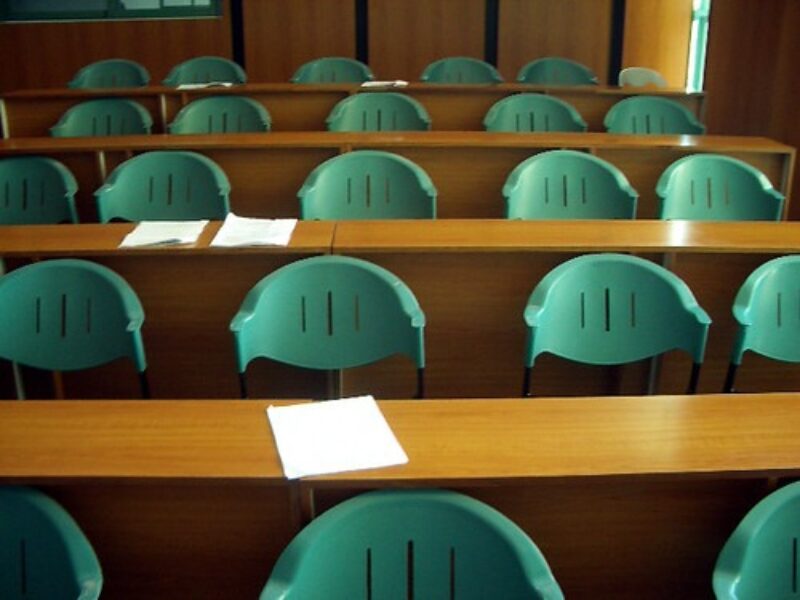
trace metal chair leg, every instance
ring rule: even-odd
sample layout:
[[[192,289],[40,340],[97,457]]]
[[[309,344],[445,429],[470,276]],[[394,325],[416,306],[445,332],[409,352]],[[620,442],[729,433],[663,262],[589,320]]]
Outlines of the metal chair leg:
[[[723,393],[732,393],[734,390],[734,383],[738,368],[739,365],[733,364],[735,363],[730,363],[726,376],[723,388]]]

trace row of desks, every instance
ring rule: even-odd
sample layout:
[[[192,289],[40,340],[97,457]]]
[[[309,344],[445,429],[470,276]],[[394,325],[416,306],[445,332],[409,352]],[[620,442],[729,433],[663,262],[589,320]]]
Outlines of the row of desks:
[[[429,397],[510,397],[520,392],[525,331],[521,314],[532,288],[550,269],[577,254],[592,252],[629,252],[665,264],[685,280],[713,321],[699,390],[711,392],[721,391],[735,329],[730,307],[742,282],[757,266],[776,256],[800,251],[800,223],[747,222],[621,221],[528,222],[496,220],[442,220],[432,221],[336,222],[299,222],[289,247],[218,249],[208,246],[220,223],[210,223],[196,245],[179,248],[118,249],[119,243],[133,224],[4,227],[0,239],[0,253],[9,267],[32,260],[78,255],[107,265],[125,277],[141,297],[146,315],[144,335],[153,392],[156,397],[231,397],[238,394],[232,337],[227,327],[248,290],[260,279],[281,266],[306,256],[335,253],[359,257],[383,266],[401,277],[413,290],[426,314],[427,390]],[[612,369],[580,366],[545,357],[534,370],[534,395],[641,393],[646,387],[648,364]],[[402,357],[346,372],[343,381],[345,394],[371,392],[382,398],[406,397],[413,393],[413,366]],[[251,369],[254,395],[265,397],[324,397],[325,384],[306,373],[272,364],[255,364]],[[107,366],[108,377],[91,372],[65,375],[67,397],[128,397],[138,393],[130,365]],[[799,389],[800,372],[793,366],[748,355],[737,383],[742,391]],[[657,389],[663,393],[683,393],[690,368],[689,357],[675,352],[663,358]]]
[[[0,120],[4,137],[47,136],[62,114],[77,103],[99,97],[124,97],[139,101],[153,116],[155,133],[165,132],[180,108],[195,99],[210,95],[246,95],[263,104],[272,116],[272,128],[277,131],[326,130],[326,118],[336,103],[351,95],[365,90],[354,84],[305,85],[282,83],[235,85],[230,88],[215,87],[189,91],[157,86],[131,89],[87,90],[53,89],[27,90],[5,93],[0,101]],[[493,104],[510,95],[525,92],[545,93],[559,98],[573,105],[588,124],[590,131],[604,131],[603,117],[615,103],[626,97],[643,94],[662,96],[681,103],[702,120],[704,93],[688,93],[684,90],[639,89],[597,86],[561,87],[520,84],[472,85],[448,85],[414,83],[396,90],[413,97],[423,104],[431,117],[433,130],[482,131],[484,117]]]
[[[285,482],[265,412],[268,401],[140,401],[0,402],[0,482],[40,486],[63,504],[78,521],[98,552],[105,576],[104,595],[115,598],[255,598],[279,554],[302,524],[306,506],[318,512],[363,489],[432,486],[456,489],[491,504],[521,526],[540,546],[568,598],[711,598],[710,580],[716,556],[731,531],[749,508],[768,491],[768,479],[800,475],[800,396],[793,394],[760,395],[392,401],[379,404],[409,459],[408,465]]]
[[[555,149],[571,149],[590,153],[619,167],[639,194],[638,217],[654,218],[657,213],[656,183],[664,170],[676,160],[692,153],[720,153],[740,159],[763,171],[775,187],[786,196],[785,212],[789,217],[795,148],[765,138],[726,136],[640,136],[597,133],[525,134],[498,134],[482,132],[436,132],[363,134],[355,133],[299,132],[287,133],[174,136],[165,135],[88,138],[29,138],[0,141],[0,157],[36,154],[48,155],[61,161],[74,173],[79,185],[77,200],[80,220],[97,221],[94,194],[114,167],[137,153],[154,150],[193,150],[208,156],[222,167],[231,182],[231,207],[237,214],[260,217],[296,217],[299,213],[298,192],[309,173],[322,162],[344,152],[367,149],[388,151],[405,156],[423,168],[430,176],[438,192],[438,217],[443,218],[502,218],[506,212],[502,188],[509,174],[519,163],[537,153]]]

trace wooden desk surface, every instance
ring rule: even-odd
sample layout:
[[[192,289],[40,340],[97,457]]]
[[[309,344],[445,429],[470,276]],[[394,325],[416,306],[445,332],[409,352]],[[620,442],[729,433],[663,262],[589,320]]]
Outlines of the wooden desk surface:
[[[642,220],[626,221],[548,221],[468,220],[451,219],[431,221],[342,221],[337,223],[333,247],[335,253],[419,253],[426,252],[449,253],[484,252],[589,252],[614,251],[625,252],[757,253],[773,252],[788,253],[800,251],[800,222],[710,222]]]
[[[4,226],[0,238],[0,256],[10,257],[107,256],[174,256],[183,254],[230,255],[314,253],[330,253],[335,223],[330,221],[298,221],[288,246],[211,247],[210,243],[222,225],[221,221],[212,221],[204,229],[196,243],[170,246],[151,246],[121,249],[119,245],[126,235],[136,227],[133,223],[21,226]]]
[[[686,476],[774,476],[800,473],[800,394],[794,394],[447,400],[399,400],[379,402],[384,414],[410,459],[408,465],[309,478],[311,486],[402,483],[447,486],[545,478]],[[260,400],[70,401],[0,402],[0,480],[63,481],[87,478],[118,479],[255,479],[276,484],[284,479],[265,412],[267,405],[288,403]]]

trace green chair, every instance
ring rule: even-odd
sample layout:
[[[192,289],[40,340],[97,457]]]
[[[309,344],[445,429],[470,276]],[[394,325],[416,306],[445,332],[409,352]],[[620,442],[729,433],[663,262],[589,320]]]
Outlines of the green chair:
[[[426,131],[430,129],[430,118],[424,107],[414,98],[400,93],[386,92],[360,93],[349,96],[336,104],[326,120],[328,131],[352,131],[356,132],[377,131]]]
[[[417,398],[424,395],[424,336],[425,317],[411,290],[398,278],[387,270],[366,261],[342,256],[327,255],[301,260],[281,268],[259,281],[248,293],[230,325],[234,336],[241,394],[244,399],[248,394],[245,374],[248,364],[256,358],[264,358],[304,368],[323,370],[337,370],[369,364],[397,354],[408,356],[417,366]]]
[[[681,349],[693,357],[693,366],[687,393],[695,393],[705,350],[710,319],[696,301],[688,286],[674,274],[652,262],[633,256],[609,253],[579,256],[560,265],[548,273],[533,290],[524,311],[524,318],[528,331],[525,353],[523,396],[530,395],[531,371],[537,356],[545,352],[572,361],[596,365],[617,365],[645,359],[673,350]]]
[[[713,575],[713,589],[717,600],[786,600],[800,596],[800,583],[798,579],[798,530],[800,526],[800,483],[792,483],[770,494],[749,511],[726,542],[718,557]]]
[[[103,577],[97,557],[90,543],[73,518],[55,501],[37,490],[15,486],[0,486],[0,597],[6,600],[91,600],[99,598],[103,584]]]
[[[177,134],[202,134],[225,133],[258,132],[268,132],[271,128],[271,118],[265,106],[249,97],[230,95],[227,96],[213,96],[200,98],[189,103],[180,110],[173,121],[169,126],[170,133]]]
[[[374,76],[369,67],[365,64],[355,59],[343,57],[323,57],[303,64],[294,74],[291,79],[292,83],[310,84],[333,83],[361,83],[374,80]]]
[[[72,371],[92,368],[123,358],[132,360],[138,372],[143,397],[149,397],[144,348],[140,331],[144,318],[142,306],[137,296],[125,280],[108,268],[85,260],[61,259],[38,262],[14,270],[0,277],[0,358],[35,368],[58,371]]]
[[[800,362],[800,256],[787,256],[768,261],[750,274],[740,289],[734,301],[733,312],[738,328],[732,349],[729,367],[724,385],[724,392],[732,392],[737,371],[742,362],[744,353],[750,351],[775,360],[795,363]]]
[[[82,102],[68,109],[54,126],[49,129],[52,137],[62,137],[109,136],[122,135],[151,134],[152,118],[148,111],[137,102],[122,98],[103,98]]]
[[[558,57],[545,57],[533,61],[522,67],[517,76],[517,81],[530,84],[575,86],[586,85],[598,85],[597,76],[586,66],[578,62],[569,59]]]
[[[780,220],[782,216],[784,197],[774,189],[770,181],[761,171],[738,159],[716,154],[694,154],[680,159],[669,166],[664,172],[657,183],[656,192],[660,199],[659,218],[666,219],[709,220]]]
[[[150,80],[150,75],[144,67],[133,61],[122,59],[109,59],[92,63],[81,68],[68,84],[68,88],[81,89],[126,88],[131,88],[147,86]]]
[[[78,222],[74,199],[77,188],[76,180],[70,171],[61,163],[53,159],[39,156],[20,156],[0,159],[0,225],[74,223]]]
[[[513,170],[503,187],[503,195],[506,200],[506,217],[510,219],[634,219],[636,213],[638,194],[630,185],[624,174],[613,165],[587,153],[568,150],[555,150],[538,154],[524,161]]]
[[[352,220],[375,219],[416,219],[435,218],[437,192],[427,173],[411,161],[401,156],[381,151],[360,150],[344,153],[326,161],[314,169],[305,181],[298,194],[300,201],[302,219],[343,219]]]
[[[583,132],[587,131],[587,125],[578,112],[569,104],[555,97],[542,94],[528,93],[511,95],[499,101],[492,106],[485,117],[483,123],[486,130],[492,132]]]
[[[197,220],[202,219],[223,220],[230,211],[228,198],[230,187],[227,177],[220,167],[210,159],[198,153],[185,151],[151,151],[134,157],[119,165],[95,193],[100,223],[106,223],[112,220],[134,221],[151,220]]]
[[[259,600],[350,600],[356,598],[401,598],[477,600],[494,599],[512,600],[521,599],[561,600],[564,596],[543,555],[528,535],[512,521],[490,506],[467,496],[448,490],[384,490],[366,493],[343,502],[317,517],[298,534],[279,557]]]
[[[436,61],[428,65],[424,70],[421,76],[421,81],[429,83],[448,84],[485,84],[500,83],[504,80],[495,67],[484,61],[469,57],[448,57]]]
[[[687,108],[677,102],[664,98],[649,96],[633,96],[620,101],[613,105],[606,115],[604,121],[604,125],[609,133],[626,134],[705,134],[705,128]]]
[[[175,87],[187,84],[200,84],[219,83],[242,84],[246,83],[246,73],[238,64],[226,58],[215,56],[202,56],[187,60],[173,67],[162,83],[166,86]]]
[[[618,85],[623,87],[628,86],[636,87],[653,86],[662,88],[667,87],[667,82],[659,72],[655,70],[643,67],[628,67],[620,71],[618,78]]]

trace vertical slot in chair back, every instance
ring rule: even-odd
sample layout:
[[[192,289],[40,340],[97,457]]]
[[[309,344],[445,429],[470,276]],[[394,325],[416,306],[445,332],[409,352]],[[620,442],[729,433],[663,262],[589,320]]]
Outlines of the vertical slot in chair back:
[[[28,157],[15,157],[0,159],[0,225],[76,223],[77,219],[74,197],[77,190],[77,183],[71,172],[62,163],[46,157],[32,156]]]
[[[303,219],[369,219],[434,218],[436,214],[436,190],[427,174],[418,166],[404,157],[381,151],[354,151],[337,156],[321,164],[308,177],[298,193],[301,205],[301,215]]]

